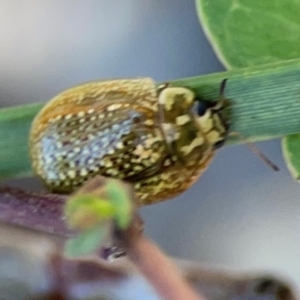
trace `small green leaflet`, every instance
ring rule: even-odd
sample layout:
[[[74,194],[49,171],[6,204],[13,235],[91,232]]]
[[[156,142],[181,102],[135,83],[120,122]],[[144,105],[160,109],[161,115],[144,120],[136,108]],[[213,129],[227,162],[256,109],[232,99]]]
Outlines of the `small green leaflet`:
[[[90,192],[80,190],[74,195],[69,198],[64,207],[64,215],[66,218],[66,222],[69,227],[77,231],[76,235],[68,240],[65,245],[65,255],[72,258],[90,255],[101,249],[108,239],[112,239],[116,229],[126,230],[131,223],[134,209],[134,195],[131,186],[115,179],[103,178],[95,178],[82,189],[86,189]]]
[[[132,219],[133,209],[133,204],[130,198],[129,192],[116,181],[111,181],[107,186],[106,188],[111,202],[114,206],[116,210],[115,213],[115,219],[118,227],[121,229],[125,230],[129,225]]]
[[[94,225],[99,224],[105,220],[111,219],[115,214],[116,210],[113,203],[111,203],[107,200],[102,199],[96,196],[87,194],[72,196],[66,203],[64,210],[64,213],[66,217],[66,221],[69,227],[83,230],[86,228],[96,226]]]
[[[108,222],[104,224],[100,225],[102,226],[97,225],[91,228],[86,231],[78,233],[76,237],[68,239],[65,244],[64,253],[67,257],[72,258],[77,258],[77,257],[90,255],[100,248],[106,240],[110,231],[110,225]]]

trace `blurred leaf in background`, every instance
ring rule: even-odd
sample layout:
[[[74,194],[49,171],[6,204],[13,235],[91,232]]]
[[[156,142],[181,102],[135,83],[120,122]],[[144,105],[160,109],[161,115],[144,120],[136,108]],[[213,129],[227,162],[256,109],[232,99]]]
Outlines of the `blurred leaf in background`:
[[[65,249],[66,256],[74,258],[80,256],[91,255],[97,251],[102,249],[107,243],[112,244],[116,230],[126,230],[131,224],[133,215],[135,211],[134,196],[133,190],[131,185],[116,179],[96,176],[84,185],[73,195],[68,199],[64,207],[64,216],[69,227],[76,230],[77,234],[75,235],[66,242]]]
[[[270,63],[282,60],[299,58],[300,54],[300,20],[299,16],[300,4],[299,0],[292,1],[288,0],[274,1],[234,0],[218,0],[214,1],[206,0],[196,0],[198,13],[202,26],[214,49],[219,58],[228,69],[235,68],[240,68],[257,65]]]

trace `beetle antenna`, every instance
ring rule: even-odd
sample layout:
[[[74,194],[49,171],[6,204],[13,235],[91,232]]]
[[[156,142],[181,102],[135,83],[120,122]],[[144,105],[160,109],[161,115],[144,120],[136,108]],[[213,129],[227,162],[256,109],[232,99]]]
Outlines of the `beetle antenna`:
[[[250,142],[241,134],[237,132],[232,132],[228,135],[236,136],[240,138],[240,139],[244,141],[244,142],[253,152],[255,154],[262,160],[271,168],[275,171],[279,171],[279,167],[275,164],[269,159],[268,159],[264,153],[260,150],[251,142]]]
[[[170,83],[168,82],[167,82],[160,84],[157,88],[157,93],[159,94],[166,88],[170,86]]]
[[[214,110],[218,110],[224,107],[225,99],[226,101],[224,94],[226,93],[224,93],[227,81],[227,79],[224,79],[221,83],[219,93],[219,99],[217,103],[216,102],[216,106],[214,106]]]

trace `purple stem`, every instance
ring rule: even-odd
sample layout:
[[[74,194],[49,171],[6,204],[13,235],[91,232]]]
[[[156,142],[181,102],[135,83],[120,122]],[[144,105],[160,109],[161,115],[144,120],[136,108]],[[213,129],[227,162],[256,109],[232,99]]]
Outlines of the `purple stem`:
[[[65,237],[70,235],[71,231],[65,226],[63,219],[63,207],[66,200],[66,196],[53,194],[39,193],[29,191],[25,191],[20,189],[7,187],[0,187],[0,221],[7,223],[41,231],[48,233]]]

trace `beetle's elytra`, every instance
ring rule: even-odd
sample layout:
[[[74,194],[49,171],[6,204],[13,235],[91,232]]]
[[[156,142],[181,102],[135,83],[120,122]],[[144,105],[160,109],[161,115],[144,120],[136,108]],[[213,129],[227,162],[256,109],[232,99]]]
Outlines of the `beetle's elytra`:
[[[222,105],[211,105],[206,102],[196,101],[194,92],[184,87],[172,87],[166,86],[158,89],[151,78],[111,80],[90,83],[75,87],[64,92],[53,99],[42,109],[33,122],[30,135],[30,147],[33,169],[52,192],[69,193],[97,174],[125,180],[133,184],[140,204],[150,204],[176,196],[190,187],[204,171],[213,157],[216,148],[225,142],[228,127],[222,116]],[[195,112],[195,102],[198,108]]]

